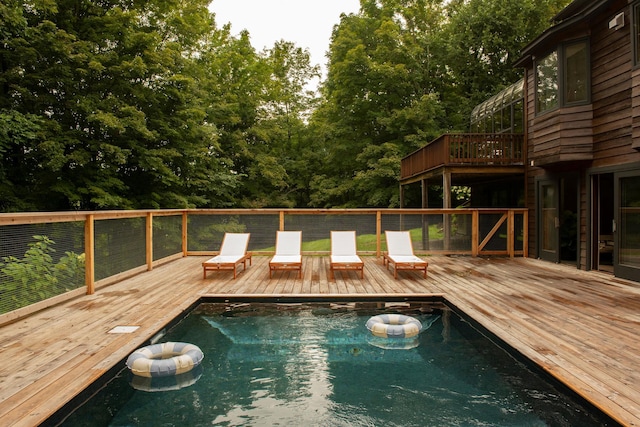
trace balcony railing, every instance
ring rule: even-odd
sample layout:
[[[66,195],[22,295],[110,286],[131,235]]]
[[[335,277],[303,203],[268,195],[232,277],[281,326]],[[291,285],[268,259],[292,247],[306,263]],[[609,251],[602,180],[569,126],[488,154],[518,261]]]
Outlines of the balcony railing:
[[[358,252],[363,255],[380,256],[385,249],[384,230],[410,230],[415,252],[420,255],[439,254],[527,256],[528,236],[527,230],[528,214],[527,209],[390,209],[316,210],[240,209],[235,210],[167,210],[0,214],[0,324],[22,316],[25,310],[31,312],[81,294],[92,294],[99,287],[114,283],[134,274],[153,269],[157,265],[186,256],[212,254],[219,249],[225,232],[251,232],[249,249],[255,255],[270,255],[274,252],[276,230],[302,230],[304,256],[327,255],[330,250],[330,230],[356,230]]]
[[[407,179],[436,168],[444,166],[467,165],[489,166],[494,165],[504,166],[509,165],[524,165],[524,155],[523,150],[524,138],[523,134],[445,134],[423,147],[402,159],[401,168],[401,179]]]

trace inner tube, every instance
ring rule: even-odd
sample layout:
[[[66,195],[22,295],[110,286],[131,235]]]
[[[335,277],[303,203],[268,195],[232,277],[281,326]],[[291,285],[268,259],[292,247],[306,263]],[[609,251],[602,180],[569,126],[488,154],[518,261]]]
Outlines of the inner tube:
[[[162,377],[182,374],[191,371],[194,367],[198,366],[204,357],[203,352],[195,345],[187,343],[177,342],[168,342],[164,343],[155,344],[140,348],[133,352],[127,359],[126,364],[133,374],[144,377]]]
[[[420,333],[422,326],[419,320],[409,316],[397,314],[384,314],[374,316],[369,319],[366,324],[367,329],[375,336],[385,338],[408,338],[416,336]]]
[[[134,389],[149,392],[162,392],[179,390],[190,386],[196,383],[202,375],[202,364],[192,369],[191,371],[173,376],[157,377],[145,377],[129,373],[129,383]]]

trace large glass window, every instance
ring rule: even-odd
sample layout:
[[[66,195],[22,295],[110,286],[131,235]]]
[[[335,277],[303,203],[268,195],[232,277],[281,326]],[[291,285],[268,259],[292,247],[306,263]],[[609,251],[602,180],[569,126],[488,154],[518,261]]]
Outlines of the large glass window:
[[[537,61],[535,65],[536,89],[536,112],[541,113],[561,106],[589,102],[590,94],[590,78],[589,45],[587,40],[562,44],[558,50]]]
[[[588,58],[587,43],[584,41],[564,46],[564,104],[588,101],[588,69],[589,63]]]
[[[559,105],[558,94],[558,53],[554,51],[536,63],[536,111],[539,113],[555,108]]]

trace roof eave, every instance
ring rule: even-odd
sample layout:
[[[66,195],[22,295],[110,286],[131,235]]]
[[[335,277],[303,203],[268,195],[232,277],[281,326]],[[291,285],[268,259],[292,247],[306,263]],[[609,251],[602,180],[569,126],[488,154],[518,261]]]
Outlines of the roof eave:
[[[515,68],[523,68],[533,61],[534,57],[534,52],[541,50],[545,50],[550,43],[550,39],[555,36],[564,32],[569,28],[573,27],[582,22],[586,21],[608,4],[612,0],[575,0],[558,14],[554,19],[557,23],[548,29],[521,50],[521,57],[513,63]]]

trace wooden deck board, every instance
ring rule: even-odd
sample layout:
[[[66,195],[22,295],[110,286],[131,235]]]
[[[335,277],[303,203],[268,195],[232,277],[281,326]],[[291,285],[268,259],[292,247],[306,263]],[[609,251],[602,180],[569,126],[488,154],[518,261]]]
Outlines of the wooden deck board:
[[[203,280],[201,264],[205,257],[194,257],[180,259],[99,290],[93,295],[76,298],[0,327],[0,351],[4,359],[0,367],[0,417],[5,425],[28,426],[37,425],[156,333],[201,297],[207,295],[295,295],[299,296],[423,294],[443,295],[447,300],[545,370],[554,375],[623,425],[640,427],[640,285],[600,273],[580,271],[572,267],[523,258],[429,257],[428,277],[424,280],[420,273],[400,271],[398,281],[376,257],[365,256],[364,280],[353,271],[337,272],[334,281],[329,281],[329,263],[325,256],[303,256],[303,279],[297,279],[297,272],[278,271],[269,279],[268,256],[253,256],[253,263],[234,280],[232,272],[212,272]],[[114,326],[135,325],[140,327],[134,334],[108,334]]]

